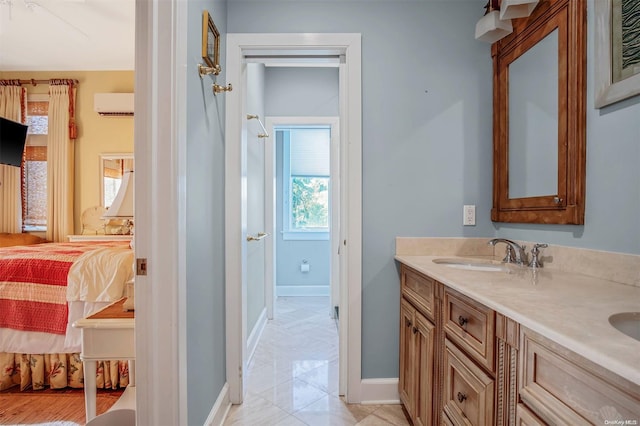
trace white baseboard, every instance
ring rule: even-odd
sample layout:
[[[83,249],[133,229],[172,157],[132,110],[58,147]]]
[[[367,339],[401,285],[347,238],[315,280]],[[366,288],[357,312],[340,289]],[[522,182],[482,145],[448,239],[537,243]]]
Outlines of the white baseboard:
[[[267,312],[265,307],[262,311],[256,323],[247,340],[247,357],[248,363],[250,361],[254,353],[263,331],[266,325],[267,321]]]
[[[225,383],[217,398],[215,403],[207,418],[204,423],[204,425],[209,426],[221,426],[224,422],[229,411],[231,407],[231,404],[229,396],[229,387],[228,383]]]
[[[324,296],[330,296],[330,286],[319,286],[321,285],[313,286],[282,286],[276,285],[276,296],[290,297],[303,296],[311,297]]]
[[[383,378],[381,379],[361,379],[361,404],[376,404],[380,405],[387,404],[400,404],[398,389],[399,378]]]

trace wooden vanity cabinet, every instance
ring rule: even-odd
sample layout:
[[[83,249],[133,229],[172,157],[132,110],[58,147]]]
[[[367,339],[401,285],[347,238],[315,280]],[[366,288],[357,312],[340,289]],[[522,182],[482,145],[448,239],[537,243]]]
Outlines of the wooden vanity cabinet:
[[[640,422],[640,386],[583,357],[538,333],[462,294],[402,264],[400,389],[401,398],[415,425],[502,425],[507,426],[624,424]]]
[[[518,324],[481,304],[402,264],[401,269],[400,369],[399,388],[400,397],[414,425],[514,425],[516,417],[516,381]]]

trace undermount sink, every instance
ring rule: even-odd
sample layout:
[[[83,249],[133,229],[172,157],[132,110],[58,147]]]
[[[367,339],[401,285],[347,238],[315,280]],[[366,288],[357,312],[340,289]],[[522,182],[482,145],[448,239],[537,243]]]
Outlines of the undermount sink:
[[[609,323],[615,328],[626,335],[640,341],[640,312],[625,312],[612,315],[609,318]]]
[[[504,272],[509,270],[509,268],[503,264],[496,261],[489,260],[475,259],[451,258],[442,258],[438,259],[434,259],[433,262],[439,264],[452,268],[474,271]]]

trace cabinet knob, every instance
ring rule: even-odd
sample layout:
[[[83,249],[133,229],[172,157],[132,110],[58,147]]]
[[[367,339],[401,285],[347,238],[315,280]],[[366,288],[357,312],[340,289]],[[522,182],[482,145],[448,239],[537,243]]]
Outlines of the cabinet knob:
[[[465,394],[464,394],[460,392],[458,392],[457,395],[457,400],[461,403],[468,398],[467,397]]]
[[[418,331],[418,328],[414,326],[412,330],[415,335]]]
[[[409,319],[405,319],[405,324],[407,327],[411,327],[412,325],[411,321]]]
[[[458,318],[458,324],[462,327],[466,324],[468,323],[468,319],[460,315]]]

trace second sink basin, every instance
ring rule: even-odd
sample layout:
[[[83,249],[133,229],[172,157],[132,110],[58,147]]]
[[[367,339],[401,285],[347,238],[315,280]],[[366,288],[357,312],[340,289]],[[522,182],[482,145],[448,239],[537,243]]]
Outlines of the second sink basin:
[[[475,259],[453,258],[439,258],[432,261],[437,264],[441,264],[448,267],[456,269],[461,269],[475,271],[503,272],[509,270],[509,268],[503,264],[499,262],[491,260]]]
[[[612,315],[609,318],[609,323],[615,328],[628,336],[640,341],[640,312],[625,312]]]

